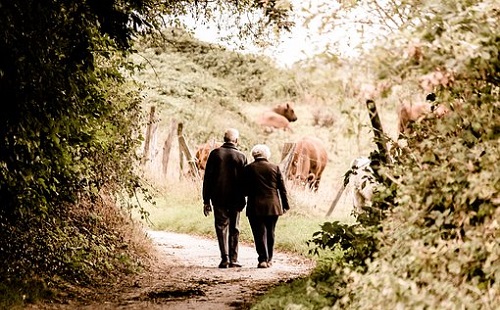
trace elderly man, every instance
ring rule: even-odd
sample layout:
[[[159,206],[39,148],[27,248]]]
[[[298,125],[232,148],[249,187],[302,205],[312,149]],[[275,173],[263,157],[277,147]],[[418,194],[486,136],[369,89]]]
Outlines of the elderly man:
[[[275,229],[279,216],[284,214],[289,208],[287,193],[282,174],[278,165],[268,162],[271,154],[269,147],[262,144],[256,144],[251,151],[254,161],[245,167],[245,190],[248,197],[246,213],[253,233],[255,245],[258,256],[258,268],[267,268],[271,266],[272,262],[275,238]]]
[[[203,182],[203,188],[202,192],[205,216],[209,215],[213,206],[215,229],[218,240],[221,257],[219,268],[237,267],[241,267],[238,261],[239,223],[240,213],[244,208],[246,203],[243,188],[243,178],[244,168],[247,163],[246,155],[239,151],[237,147],[239,136],[238,130],[231,128],[225,131],[223,145],[211,151],[207,160]]]

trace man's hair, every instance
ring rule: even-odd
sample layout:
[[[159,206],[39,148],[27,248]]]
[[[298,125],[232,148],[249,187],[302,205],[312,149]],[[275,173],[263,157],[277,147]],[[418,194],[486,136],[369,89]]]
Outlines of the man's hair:
[[[271,155],[271,154],[270,150],[268,146],[263,144],[257,144],[252,148],[251,153],[254,158],[264,158],[269,159]]]
[[[233,128],[228,128],[230,129],[227,129],[224,135],[224,142],[229,142],[236,143],[239,137],[239,132],[238,130]]]

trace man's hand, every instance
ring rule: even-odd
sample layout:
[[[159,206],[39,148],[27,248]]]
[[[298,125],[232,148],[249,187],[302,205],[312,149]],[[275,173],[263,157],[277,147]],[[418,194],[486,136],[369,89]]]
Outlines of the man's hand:
[[[212,211],[212,208],[210,204],[204,204],[203,212],[205,216],[209,216]]]

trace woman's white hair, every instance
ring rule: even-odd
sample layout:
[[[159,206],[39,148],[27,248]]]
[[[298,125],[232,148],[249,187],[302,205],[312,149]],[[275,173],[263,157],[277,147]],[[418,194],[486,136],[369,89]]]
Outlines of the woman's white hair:
[[[251,153],[254,158],[264,158],[269,159],[271,155],[271,153],[270,149],[267,145],[261,144],[257,144],[252,148]]]

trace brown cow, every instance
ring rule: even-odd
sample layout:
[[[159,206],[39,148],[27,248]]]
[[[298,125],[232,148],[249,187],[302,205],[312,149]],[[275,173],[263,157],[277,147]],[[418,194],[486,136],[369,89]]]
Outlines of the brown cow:
[[[424,119],[430,117],[436,117],[440,118],[447,114],[449,110],[446,106],[439,104],[433,104],[435,97],[435,93],[431,93],[427,95],[425,102],[416,102],[418,103],[405,102],[400,105],[398,109],[398,121],[399,119],[398,128],[400,134],[406,134],[410,133],[410,124],[412,123],[419,122]]]
[[[300,184],[317,192],[322,174],[326,166],[328,159],[328,155],[322,141],[316,137],[308,136],[298,141],[296,144],[288,173],[287,178],[291,180],[296,184]]]
[[[221,146],[223,142],[209,141],[198,146],[198,147],[195,154],[196,165],[200,174],[201,177],[203,177],[206,165],[209,155],[212,150]]]
[[[289,123],[297,120],[297,117],[293,108],[293,104],[288,102],[289,103],[282,103],[277,105],[270,111],[264,112],[258,120],[259,124],[264,127],[266,132],[270,132],[276,129],[291,130]]]
[[[419,82],[420,87],[426,92],[430,92],[435,91],[440,88],[445,88],[449,87],[453,84],[454,80],[454,76],[452,72],[447,71],[440,69],[436,69],[436,70],[420,77]]]

